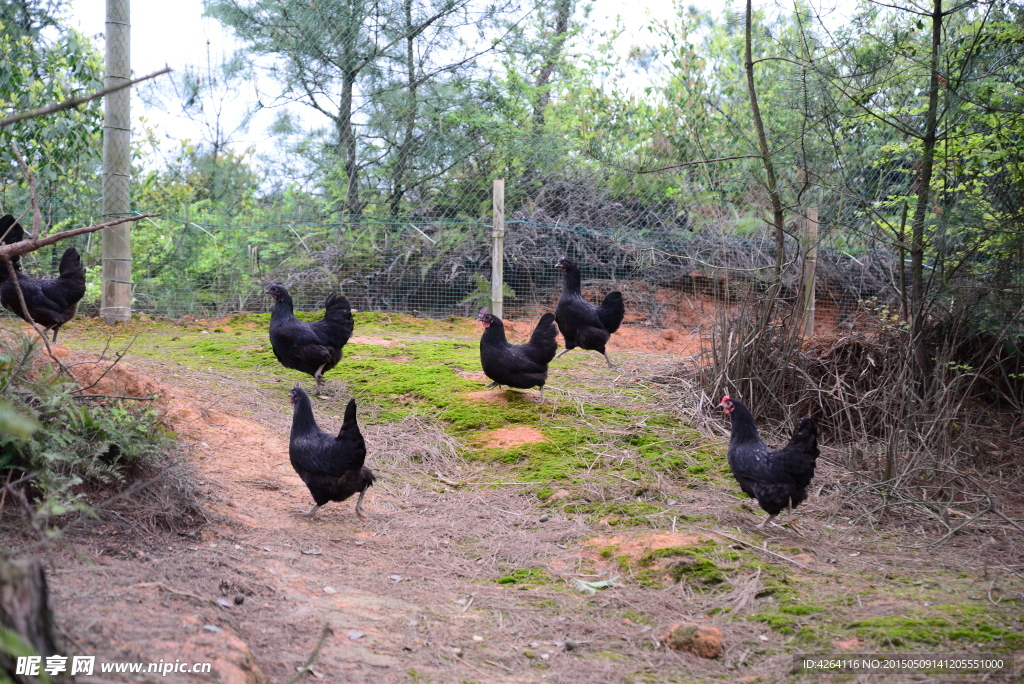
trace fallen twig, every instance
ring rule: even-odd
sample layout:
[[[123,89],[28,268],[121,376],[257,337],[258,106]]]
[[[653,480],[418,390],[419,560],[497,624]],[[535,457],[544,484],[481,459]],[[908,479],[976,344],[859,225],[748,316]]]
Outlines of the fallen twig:
[[[766,553],[773,556],[795,565],[803,569],[813,572],[819,572],[800,562],[786,556],[732,536],[709,529],[697,526],[697,529],[719,536],[744,545],[760,552]]]
[[[450,486],[455,487],[459,487],[464,486],[464,483],[454,481],[445,477],[439,472],[435,472],[434,475],[439,481]]]
[[[96,380],[89,385],[82,387],[74,391],[82,393],[99,384],[106,376],[122,359],[137,339],[137,334],[122,352],[115,354],[116,359],[110,364]],[[102,354],[100,359],[103,359]]]
[[[124,395],[87,394],[79,394],[72,397],[75,399],[109,399],[124,400],[147,401],[154,401],[160,398],[156,395],[152,395],[143,397],[139,397]]]
[[[288,684],[296,684],[308,672],[312,672],[311,668],[328,637],[332,635],[333,631],[329,625],[325,624],[322,630],[320,637],[316,646],[304,665],[298,668],[298,673],[286,683]]]
[[[132,588],[157,588],[175,595],[194,599],[204,603],[208,603],[220,607],[225,607],[218,603],[216,600],[199,596],[194,593],[175,590],[159,582],[149,582],[134,584]]]

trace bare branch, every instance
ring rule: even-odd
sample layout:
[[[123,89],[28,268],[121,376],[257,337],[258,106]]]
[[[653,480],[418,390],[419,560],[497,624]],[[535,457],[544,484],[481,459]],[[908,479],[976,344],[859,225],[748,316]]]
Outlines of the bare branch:
[[[4,127],[22,120],[36,118],[60,111],[75,108],[90,101],[103,97],[109,94],[173,71],[169,66],[161,70],[125,83],[107,87],[88,95],[70,98],[62,102],[26,112],[17,113],[0,120],[0,128]]]
[[[121,218],[109,222],[65,231],[43,238],[24,240],[6,245],[0,245],[0,258],[5,257],[9,258],[33,252],[43,247],[77,235],[93,232],[124,223],[137,221],[148,218],[159,217],[159,213],[153,213]]]

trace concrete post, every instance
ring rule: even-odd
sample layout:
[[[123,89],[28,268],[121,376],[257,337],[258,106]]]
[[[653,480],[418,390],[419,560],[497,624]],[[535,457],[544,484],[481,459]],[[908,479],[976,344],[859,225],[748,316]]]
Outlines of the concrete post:
[[[102,175],[102,212],[104,221],[125,216],[130,213],[130,171],[131,151],[130,128],[130,87],[104,96],[103,170]],[[102,256],[102,293],[100,315],[108,323],[131,320],[131,256],[130,233],[131,223],[104,229]],[[106,67],[105,86],[119,85],[130,80],[130,0],[106,0]]]

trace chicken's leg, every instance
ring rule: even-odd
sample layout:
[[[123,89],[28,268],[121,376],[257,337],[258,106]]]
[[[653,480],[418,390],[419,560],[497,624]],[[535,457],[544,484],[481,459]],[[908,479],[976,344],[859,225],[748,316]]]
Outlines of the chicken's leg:
[[[777,523],[772,522],[777,516],[777,514],[770,514],[766,519],[759,524],[754,527],[763,528],[767,523],[771,523],[777,526]]]
[[[790,500],[789,505],[789,512],[787,518],[787,523],[791,530],[792,530],[798,534],[803,534],[800,528],[797,524],[793,517],[793,511],[792,500]]]
[[[603,355],[609,368],[613,368],[615,367],[610,360],[606,352],[601,352]]]
[[[304,512],[296,512],[296,515],[307,517],[312,517],[319,507],[319,504],[314,503],[314,504],[308,511]]]
[[[326,364],[322,364],[317,370],[314,375],[316,382],[316,389],[318,393],[324,384],[322,374],[323,369]]]
[[[570,351],[568,348],[566,349],[555,357],[556,358],[560,358]]]
[[[541,404],[545,403],[544,389],[542,385],[539,389],[540,394],[539,392],[540,399],[539,403]]]
[[[367,517],[362,511],[362,502],[366,491],[365,487],[359,494],[357,501],[355,510],[358,517],[365,520]]]
[[[497,382],[495,381],[494,381],[485,386],[485,389],[490,389],[499,386]]]

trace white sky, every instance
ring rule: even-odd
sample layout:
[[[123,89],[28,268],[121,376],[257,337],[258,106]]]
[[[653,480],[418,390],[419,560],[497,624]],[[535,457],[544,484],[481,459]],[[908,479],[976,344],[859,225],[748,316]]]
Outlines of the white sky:
[[[138,76],[153,72],[167,65],[179,72],[187,65],[206,66],[208,40],[214,64],[232,52],[234,46],[219,23],[203,16],[203,0],[178,0],[173,3],[135,0],[131,8],[131,56],[133,73]],[[674,11],[672,0],[634,0],[626,4],[619,0],[594,0],[589,20],[592,26],[612,28],[620,15],[627,29],[624,45],[646,43],[648,33],[641,31],[651,17],[670,17]],[[133,121],[142,115],[158,127],[158,134],[169,142],[187,138],[200,139],[198,128],[178,111],[165,111],[145,106],[139,97],[132,95]],[[99,36],[98,43],[102,50],[102,38],[105,28],[105,0],[69,0],[72,23],[89,36]],[[275,114],[272,109],[255,118],[246,132],[237,137],[237,145],[243,148],[264,144],[270,137],[266,131]],[[691,0],[690,4],[719,13],[731,4],[736,8],[742,7],[742,2],[726,3],[709,0]],[[823,3],[851,4],[852,0],[819,0]],[[305,118],[304,107],[292,107],[292,112]],[[754,5],[775,4],[774,0],[761,0]]]

